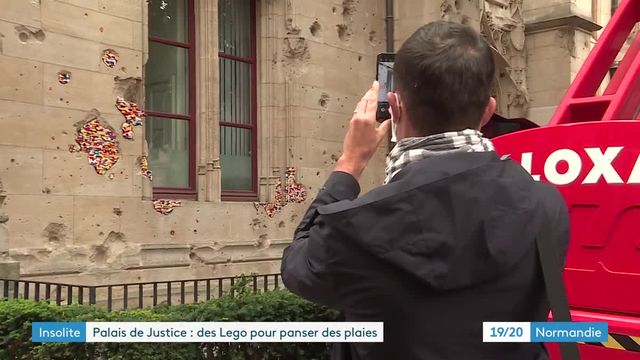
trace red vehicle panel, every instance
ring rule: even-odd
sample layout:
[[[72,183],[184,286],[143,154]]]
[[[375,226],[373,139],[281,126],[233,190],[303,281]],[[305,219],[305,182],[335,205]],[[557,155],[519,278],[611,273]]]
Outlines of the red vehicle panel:
[[[573,321],[606,321],[609,325],[609,342],[580,345],[581,358],[587,360],[640,360],[640,120],[640,74],[640,35],[636,36],[604,93],[600,95],[597,91],[634,26],[640,19],[640,0],[623,0],[562,100],[548,126],[532,129],[521,125],[522,130],[493,138],[497,151],[503,155],[508,154],[530,172],[536,180],[549,182],[558,187],[569,207],[571,220],[571,235],[564,276]],[[553,359],[560,359],[557,344],[547,344]],[[496,131],[500,126],[487,127],[488,134]]]

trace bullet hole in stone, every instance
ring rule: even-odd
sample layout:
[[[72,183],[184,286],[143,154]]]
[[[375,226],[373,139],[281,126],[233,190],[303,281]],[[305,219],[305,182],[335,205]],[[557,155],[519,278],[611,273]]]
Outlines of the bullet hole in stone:
[[[337,161],[338,160],[338,156],[334,154],[331,154],[331,158],[333,161]]]
[[[334,13],[334,15],[337,11],[337,9],[334,5],[334,7],[332,7],[332,13]]]
[[[34,34],[35,39],[40,42],[41,42],[45,39],[46,35],[45,34],[41,29]]]
[[[46,194],[50,194],[51,193],[51,189],[47,187],[45,187],[42,191],[42,193]]]
[[[113,213],[117,216],[122,216],[122,212],[123,213],[121,209],[119,208],[113,208]]]
[[[314,21],[310,27],[310,31],[313,36],[320,36],[321,34],[322,28],[319,22],[318,21]]]
[[[41,42],[45,40],[46,36],[44,32],[40,29],[31,29],[23,25],[15,26],[16,33],[17,31],[19,41],[22,43],[28,43]]]
[[[96,227],[100,227],[101,226],[98,222],[98,224],[96,224]]]
[[[198,219],[194,220],[197,222],[195,223],[199,223],[199,220]]]
[[[84,13],[85,16],[88,16],[88,13]]]
[[[301,157],[299,157],[299,160],[302,161],[304,159]]]
[[[12,163],[15,163],[15,159],[11,158],[13,159],[10,159],[11,164]]]
[[[342,4],[343,10],[343,16],[348,17],[349,17],[355,14],[356,10],[357,2],[357,0],[343,0]]]
[[[455,0],[454,3],[454,7],[458,10],[462,9],[461,8],[461,5],[459,0]]]
[[[348,25],[344,24],[338,24],[337,26],[336,24],[337,32],[338,36],[341,41],[346,41],[350,39],[351,35],[351,30],[350,30]]]
[[[21,77],[25,75],[22,73],[20,73],[19,76],[21,76]]]
[[[283,228],[285,227],[285,223],[284,221],[280,221],[278,225],[279,228]]]
[[[362,56],[360,54],[358,57],[358,61],[361,61],[362,60]]]
[[[326,110],[328,107],[329,102],[330,98],[329,94],[325,93],[322,93],[320,98],[318,102],[321,107]]]
[[[323,150],[322,155],[326,155],[327,151],[325,150]]]
[[[197,234],[198,233],[197,229],[194,229],[193,232],[195,234]]]
[[[59,150],[60,150],[60,146],[56,146],[56,149]]]
[[[99,30],[100,32],[104,32],[104,28],[102,27],[100,27]]]
[[[49,223],[45,228],[43,232],[44,236],[48,239],[49,242],[59,243],[64,241],[66,236],[66,226],[61,223]]]
[[[59,98],[59,102],[60,100],[61,102],[65,100],[63,98]]]
[[[173,230],[171,230],[170,233],[171,236],[174,236],[175,235],[175,231]]]
[[[68,135],[68,132],[64,130],[62,132],[63,135]]]
[[[69,104],[69,101],[67,99],[66,104]]]
[[[52,91],[52,87],[49,87],[49,91]]]
[[[139,102],[142,86],[142,79],[139,77],[130,77],[122,78],[118,76],[114,76],[114,93],[119,94],[123,98],[133,102]]]
[[[374,46],[378,44],[378,40],[376,31],[373,30],[369,32],[369,40],[370,44]]]
[[[98,235],[100,236],[104,236],[104,232],[100,231]]]
[[[57,156],[54,156],[53,159],[56,160],[57,160]]]
[[[53,137],[52,135],[51,140],[54,140],[55,142],[56,139],[54,135]]]

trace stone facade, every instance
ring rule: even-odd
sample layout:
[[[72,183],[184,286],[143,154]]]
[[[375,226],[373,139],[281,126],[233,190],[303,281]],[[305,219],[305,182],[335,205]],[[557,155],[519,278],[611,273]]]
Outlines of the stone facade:
[[[151,183],[141,173],[138,160],[148,152],[143,129],[136,127],[134,141],[120,141],[121,156],[110,177],[99,175],[87,162],[87,154],[68,151],[83,120],[96,115],[105,128],[119,129],[123,118],[114,104],[117,96],[144,104],[143,77],[149,50],[147,38],[148,13],[146,0],[7,0],[0,11],[0,118],[4,129],[0,133],[0,173],[7,199],[0,192],[0,254],[20,263],[20,277],[88,284],[204,278],[244,273],[277,273],[281,254],[309,202],[331,170],[340,153],[347,122],[357,101],[374,79],[376,54],[385,51],[385,0],[258,0],[258,127],[259,201],[273,201],[276,182],[283,177],[288,165],[297,168],[299,181],[310,191],[307,202],[285,206],[282,212],[270,218],[251,201],[220,201],[218,13],[216,1],[195,0],[196,44],[196,134],[198,200],[186,200],[167,216],[153,209]],[[500,113],[509,116],[525,116],[544,124],[593,44],[596,28],[590,0],[443,0],[422,1],[396,0],[394,12],[395,48],[421,24],[441,18],[467,23],[481,30],[494,49],[499,70],[496,88]],[[383,146],[362,179],[363,192],[382,182],[387,143]],[[105,49],[119,54],[116,67],[106,67],[102,60]],[[69,73],[69,83],[63,84],[58,77]],[[597,21],[607,22],[606,14]]]

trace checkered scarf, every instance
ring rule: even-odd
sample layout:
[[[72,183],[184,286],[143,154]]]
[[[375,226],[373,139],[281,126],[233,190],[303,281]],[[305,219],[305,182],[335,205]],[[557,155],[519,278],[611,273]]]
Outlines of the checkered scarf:
[[[485,152],[494,150],[491,140],[483,137],[482,133],[476,130],[466,129],[462,131],[441,133],[425,137],[416,137],[406,138],[399,141],[389,154],[386,161],[386,176],[384,184],[386,184],[399,172],[407,165],[412,162],[436,155],[440,155],[455,152]]]

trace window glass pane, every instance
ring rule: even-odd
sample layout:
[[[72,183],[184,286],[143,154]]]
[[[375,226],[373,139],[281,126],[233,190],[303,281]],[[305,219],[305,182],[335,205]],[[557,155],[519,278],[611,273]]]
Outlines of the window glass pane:
[[[188,42],[188,15],[187,0],[148,0],[149,18],[149,35],[160,37],[171,40],[182,42]]]
[[[247,124],[251,124],[251,86],[252,82],[251,75],[251,64],[241,62],[223,58],[220,58],[220,91],[221,121]]]
[[[185,188],[189,186],[189,125],[188,121],[147,116],[145,125],[146,137],[149,148],[149,168],[153,173],[153,187],[168,187]]]
[[[251,35],[252,29],[251,25],[252,21],[251,16],[251,4],[252,0],[219,0],[219,41],[220,51],[236,56],[247,57],[252,57],[251,46]]]
[[[221,185],[223,190],[252,190],[252,184],[251,135],[251,130],[241,128],[223,127],[221,129],[220,155],[222,184]]]
[[[183,114],[188,114],[188,105],[189,101],[188,94],[188,66],[189,62],[187,49],[162,44],[151,41],[149,43],[149,59],[146,66],[146,106],[147,110],[161,112]]]

